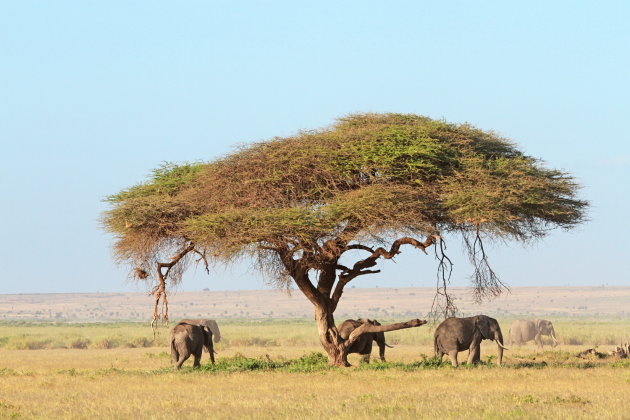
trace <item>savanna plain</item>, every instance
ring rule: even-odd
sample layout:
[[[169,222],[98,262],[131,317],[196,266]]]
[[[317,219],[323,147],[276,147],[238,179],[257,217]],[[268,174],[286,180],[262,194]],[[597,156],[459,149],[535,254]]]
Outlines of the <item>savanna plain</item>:
[[[369,418],[630,418],[627,399],[630,394],[630,359],[606,355],[610,349],[630,339],[630,317],[624,310],[630,288],[517,288],[511,294],[483,307],[474,306],[462,289],[458,303],[464,314],[485,313],[498,319],[505,337],[512,319],[542,317],[553,321],[560,345],[552,350],[548,338],[541,352],[533,342],[508,347],[502,368],[496,365],[496,345],[489,341],[482,342],[481,365],[452,368],[447,359],[440,363],[433,358],[433,329],[430,325],[387,333],[387,362],[379,362],[375,348],[370,364],[361,364],[358,355],[350,355],[351,368],[328,368],[306,300],[296,294],[290,297],[277,291],[239,292],[181,292],[171,297],[171,319],[200,316],[218,320],[222,338],[215,346],[218,364],[212,366],[204,352],[201,369],[193,370],[191,359],[176,373],[169,364],[168,327],[160,327],[155,337],[147,321],[150,303],[144,294],[42,295],[0,295],[0,418],[117,418],[190,419],[201,418],[333,418],[344,419]],[[426,314],[432,296],[430,289],[358,289],[349,291],[346,304],[338,309],[337,322],[366,315],[382,322],[408,320]],[[600,353],[577,357],[581,351],[594,348]]]

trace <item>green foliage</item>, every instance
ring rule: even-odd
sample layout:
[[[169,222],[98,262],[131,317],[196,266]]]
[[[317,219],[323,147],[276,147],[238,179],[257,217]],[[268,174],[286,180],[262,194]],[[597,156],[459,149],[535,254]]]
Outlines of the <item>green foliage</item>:
[[[280,275],[279,262],[268,256],[274,247],[291,247],[321,254],[316,248],[332,237],[347,242],[361,240],[367,245],[379,244],[395,235],[410,233],[424,235],[440,232],[479,232],[494,237],[506,237],[521,240],[544,236],[551,227],[570,228],[583,221],[587,203],[576,198],[578,187],[569,174],[544,167],[537,159],[522,154],[513,144],[491,132],[483,131],[466,124],[459,125],[408,114],[358,114],[341,118],[331,127],[253,144],[215,162],[176,165],[165,164],[155,170],[149,181],[108,197],[112,207],[103,217],[104,227],[117,236],[115,251],[118,259],[148,272],[154,262],[168,259],[186,244],[192,243],[211,260],[226,262],[246,252],[258,257],[262,267]]]
[[[113,195],[107,196],[106,201],[113,202],[123,202],[128,200],[157,195],[162,195],[173,196],[184,187],[188,184],[194,181],[195,175],[204,167],[204,163],[185,163],[180,165],[168,162],[164,162],[162,165],[152,171],[149,182],[137,185]]]
[[[297,359],[285,360],[273,360],[268,356],[257,358],[248,358],[240,354],[230,358],[222,358],[218,360],[216,364],[208,364],[201,367],[201,371],[212,372],[231,372],[279,370],[293,372],[311,372],[325,370],[329,369],[326,357],[320,353],[312,353],[303,356]]]

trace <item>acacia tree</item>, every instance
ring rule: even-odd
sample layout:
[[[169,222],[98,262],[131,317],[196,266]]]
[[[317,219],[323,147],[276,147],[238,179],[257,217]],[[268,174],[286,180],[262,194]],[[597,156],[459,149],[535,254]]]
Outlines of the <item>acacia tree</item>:
[[[360,114],[343,117],[330,127],[252,144],[214,162],[162,166],[155,170],[150,180],[108,197],[112,207],[103,216],[104,227],[116,235],[115,256],[119,262],[130,264],[136,276],[154,284],[155,307],[154,320],[168,319],[167,283],[177,283],[190,262],[228,262],[243,256],[253,257],[258,267],[281,287],[294,283],[313,305],[320,339],[332,365],[346,366],[349,347],[364,332],[388,331],[418,326],[427,322],[416,319],[406,322],[380,326],[365,324],[345,340],[339,336],[333,315],[347,284],[358,277],[380,272],[373,268],[379,259],[392,259],[405,244],[425,252],[431,246],[439,260],[436,308],[448,316],[456,310],[446,290],[451,265],[444,251],[444,235],[462,234],[474,269],[473,282],[476,298],[499,294],[504,286],[489,266],[482,242],[485,238],[524,241],[542,237],[553,227],[568,229],[583,221],[587,203],[576,198],[577,185],[569,174],[544,167],[541,162],[520,152],[512,143],[491,132],[414,115],[388,114]]]

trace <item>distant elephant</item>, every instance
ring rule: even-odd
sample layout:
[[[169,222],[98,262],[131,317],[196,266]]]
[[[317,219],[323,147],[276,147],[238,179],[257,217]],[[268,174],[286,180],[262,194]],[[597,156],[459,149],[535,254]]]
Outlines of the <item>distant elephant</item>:
[[[213,336],[208,328],[209,327],[189,324],[184,322],[181,322],[174,326],[171,332],[169,342],[170,342],[172,363],[175,369],[179,370],[184,362],[192,355],[194,359],[193,367],[198,368],[200,364],[201,355],[204,348],[209,352],[212,363],[214,363],[214,352],[211,337]]]
[[[551,337],[552,341],[552,347],[556,347],[558,343],[553,325],[550,321],[541,319],[531,320],[518,319],[512,323],[508,332],[509,340],[509,344],[516,344],[521,345],[528,341],[535,340],[536,343],[539,349],[543,348],[541,336],[544,335]]]
[[[484,315],[472,316],[474,317],[460,318],[451,317],[442,322],[437,328],[434,334],[434,345],[435,355],[441,360],[444,354],[448,354],[454,367],[458,366],[457,356],[459,351],[469,350],[468,360],[468,364],[476,363],[480,361],[480,344],[482,340],[493,340],[497,342],[498,348],[498,364],[502,365],[503,351],[508,349],[504,347],[502,333],[499,325],[496,319]]]
[[[388,345],[385,340],[384,332],[378,332],[376,333],[366,333],[360,336],[350,347],[349,353],[357,353],[362,355],[362,361],[368,363],[369,363],[372,350],[373,341],[376,341],[379,347],[379,356],[381,361],[385,362],[385,346],[393,348],[393,346]],[[367,322],[377,326],[381,325],[377,320],[359,319],[358,320],[348,319],[341,324],[338,328],[339,336],[346,340],[354,330],[363,324]]]

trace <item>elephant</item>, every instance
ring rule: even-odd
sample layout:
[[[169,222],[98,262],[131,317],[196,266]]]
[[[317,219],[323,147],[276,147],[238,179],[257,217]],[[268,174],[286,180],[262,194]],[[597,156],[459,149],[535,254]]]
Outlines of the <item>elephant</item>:
[[[503,350],[508,350],[503,344],[503,336],[499,325],[496,319],[483,315],[478,315],[473,317],[461,318],[451,317],[442,322],[436,329],[434,335],[434,346],[435,354],[441,361],[445,353],[449,355],[452,365],[456,367],[458,366],[457,356],[459,351],[469,350],[468,360],[468,364],[480,362],[480,344],[482,340],[493,340],[497,342],[498,348],[498,364],[502,366]]]
[[[216,343],[220,342],[221,338],[220,331],[218,325],[215,320],[207,319],[184,319],[179,322],[180,324],[184,323],[192,325],[204,326],[207,327],[210,332],[214,337],[214,342]]]
[[[213,365],[214,363],[214,352],[212,342],[212,335],[208,327],[190,324],[181,322],[174,326],[171,332],[169,341],[171,348],[171,355],[172,363],[175,369],[179,370],[184,362],[192,355],[194,358],[193,368],[199,368],[201,356],[204,348],[209,352]]]
[[[357,353],[362,355],[362,361],[369,364],[372,349],[373,341],[376,341],[379,347],[379,356],[381,361],[385,362],[385,347],[393,348],[393,346],[388,345],[385,340],[385,336],[383,332],[379,332],[375,333],[364,333],[351,345],[348,353]],[[341,338],[347,339],[354,330],[363,324],[367,322],[377,326],[381,325],[378,321],[367,319],[357,319],[359,320],[347,319],[338,327],[338,331]]]
[[[510,327],[508,333],[508,340],[509,345],[516,344],[521,345],[528,341],[535,340],[536,343],[539,349],[543,350],[543,345],[541,336],[544,335],[551,337],[552,341],[552,347],[556,347],[558,343],[552,322],[543,319],[529,320],[518,319],[513,322]]]

